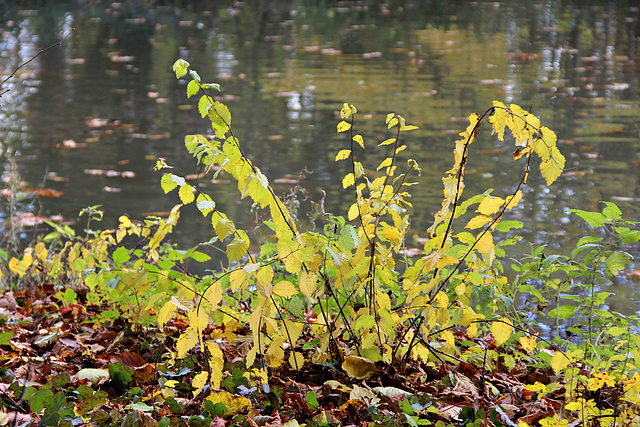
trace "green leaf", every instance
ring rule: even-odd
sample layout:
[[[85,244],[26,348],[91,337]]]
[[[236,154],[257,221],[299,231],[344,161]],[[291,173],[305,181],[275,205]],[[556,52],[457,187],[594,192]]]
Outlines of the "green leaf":
[[[113,253],[112,258],[113,256],[113,259],[116,264],[122,264],[126,262],[130,259],[130,256],[128,250],[124,247],[118,247]]]
[[[45,407],[47,401],[51,399],[53,395],[52,389],[42,389],[32,395],[30,401],[30,409],[32,413],[40,413]]]
[[[317,401],[317,397],[316,393],[312,391],[308,391],[305,397],[305,400],[310,409],[315,410],[319,408],[319,402]]]
[[[3,332],[5,333],[0,333],[0,345],[8,345],[10,344],[10,340],[12,337],[14,333],[15,332]]]
[[[607,273],[613,276],[618,275],[620,271],[624,270],[629,263],[634,259],[630,254],[620,251],[615,251],[607,258],[605,262],[606,268]]]
[[[202,118],[206,117],[209,113],[210,108],[213,104],[213,99],[208,96],[204,95],[199,99],[198,106],[198,110]]]
[[[188,68],[190,65],[188,62],[182,59],[178,59],[173,65],[173,70],[177,76],[175,77],[179,79],[187,73]]]
[[[607,221],[607,217],[601,213],[597,212],[593,212],[585,211],[577,209],[571,209],[568,211],[574,213],[579,216],[589,224],[593,227],[602,227]]]
[[[198,262],[205,262],[211,259],[211,257],[203,252],[195,251],[194,252],[190,254],[190,258],[191,258]]]
[[[149,412],[154,410],[154,408],[142,402],[140,402],[136,403],[130,404],[125,407],[125,409],[134,410],[145,412]]]
[[[200,87],[197,81],[193,80],[188,83],[187,88],[187,97],[189,98],[198,93],[200,89]]]
[[[372,328],[375,324],[375,320],[374,316],[366,314],[364,314],[357,318],[355,322],[352,327],[355,331],[362,329],[368,329]]]
[[[519,229],[523,227],[523,223],[522,221],[512,220],[508,220],[506,221],[502,221],[497,224],[496,229],[497,230],[501,232],[507,232],[511,230],[512,229]]]
[[[602,210],[602,214],[606,216],[607,218],[611,220],[622,219],[622,213],[621,211],[615,203],[611,202],[606,202],[606,201],[602,203],[605,203],[606,207]]]
[[[577,311],[577,307],[570,305],[562,305],[556,308],[555,308],[548,313],[549,318],[555,318],[559,317],[566,320],[574,316]]]
[[[89,389],[90,394],[84,397],[82,401],[76,404],[75,409],[78,415],[84,415],[88,412],[98,407],[103,405],[107,403],[108,394],[103,391],[99,391],[94,394],[91,388],[84,386]]]
[[[124,388],[132,383],[133,374],[133,370],[125,366],[121,362],[117,362],[109,365],[109,375],[113,384],[114,384],[115,388],[120,390]]]
[[[65,372],[54,376],[51,380],[51,384],[56,388],[62,388],[71,382],[71,379],[69,374]]]
[[[612,336],[617,337],[623,334],[627,334],[628,332],[627,328],[619,326],[612,326],[614,327],[610,327],[607,331],[608,334]]]

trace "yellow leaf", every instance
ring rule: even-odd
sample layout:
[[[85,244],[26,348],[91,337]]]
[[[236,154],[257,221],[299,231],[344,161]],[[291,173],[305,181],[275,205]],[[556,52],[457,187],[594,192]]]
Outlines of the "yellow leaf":
[[[169,388],[173,388],[180,384],[180,382],[175,380],[168,380],[164,383],[163,387]]]
[[[570,361],[566,356],[562,352],[558,351],[553,357],[550,362],[550,365],[556,374],[560,372],[569,365]]]
[[[494,337],[497,346],[500,346],[506,342],[512,334],[513,328],[510,321],[506,318],[502,318],[492,323],[491,331]]]
[[[478,240],[477,245],[476,243],[476,248],[481,254],[485,254],[489,253],[494,246],[492,234],[488,230],[482,234],[482,235]]]
[[[209,396],[205,399],[212,401],[214,405],[218,403],[222,403],[226,408],[229,414],[235,414],[240,411],[246,408],[251,406],[250,400],[245,397],[237,397],[230,394],[229,392],[221,390],[213,390]]]
[[[547,387],[543,384],[537,381],[533,384],[529,384],[523,387],[524,390],[535,392],[539,392],[546,391]]]
[[[468,314],[464,314],[460,320],[460,325],[464,327],[468,326],[476,323],[471,323],[474,321],[478,319],[484,319],[484,314],[466,313]]]
[[[298,294],[298,291],[293,283],[288,281],[284,280],[275,284],[271,292],[282,297],[289,297]]]
[[[205,329],[208,325],[209,319],[208,315],[205,310],[201,309],[187,312],[188,320],[190,326],[195,327],[197,331],[201,331]]]
[[[301,353],[296,351],[292,351],[289,358],[289,363],[290,367],[296,370],[300,369],[304,365],[304,361],[305,361],[304,357]]]
[[[348,103],[344,103],[340,113],[341,118],[344,119],[349,119],[352,115],[357,113],[357,108],[353,105]]]
[[[43,261],[48,258],[47,257],[47,249],[43,242],[38,242],[33,250],[35,252],[39,259]]]
[[[494,197],[486,196],[482,201],[478,207],[476,211],[482,214],[487,215],[491,215],[499,211],[505,202],[505,200],[499,197]]]
[[[120,226],[125,228],[129,228],[131,226],[131,222],[129,218],[127,216],[123,215],[119,217]]]
[[[172,301],[167,301],[158,313],[157,320],[159,327],[163,327],[168,321],[176,310],[176,306],[174,305]]]
[[[397,228],[393,227],[388,227],[383,230],[383,231],[379,233],[384,237],[394,245],[395,245],[399,242],[401,235],[400,231]]]
[[[26,273],[26,269],[25,267],[20,265],[20,261],[17,258],[13,257],[12,258],[9,263],[9,269],[10,269],[12,273],[21,275],[20,276],[20,277],[24,276]]]
[[[198,339],[198,334],[195,328],[189,326],[185,331],[178,339],[176,342],[176,348],[178,352],[177,357],[179,359],[186,357],[187,353],[197,345]]]
[[[342,182],[343,186],[345,189],[355,184],[355,179],[353,173],[349,173],[344,177]]]
[[[368,359],[362,357],[354,356],[347,356],[342,364],[343,369],[350,377],[358,379],[363,379],[370,378],[378,372],[374,362]]]
[[[193,194],[193,188],[188,184],[184,184],[178,191],[178,195],[180,196],[180,200],[186,205],[194,201],[196,197]]]
[[[336,156],[334,161],[338,161],[343,160],[349,158],[351,154],[351,150],[345,150],[340,150]]]
[[[552,184],[561,174],[565,165],[565,158],[559,151],[556,147],[551,147],[551,156],[547,159],[542,161],[540,165],[540,170],[544,177],[547,185]]]
[[[204,294],[204,297],[211,305],[210,311],[216,308],[222,299],[222,286],[220,281],[216,281],[210,285]]]
[[[524,337],[520,337],[519,341],[522,346],[524,351],[527,353],[531,353],[536,347],[537,342],[536,338],[532,336],[530,337],[522,336]]]
[[[353,140],[357,142],[363,149],[365,148],[363,138],[360,134],[353,136]]]
[[[392,138],[388,139],[379,144],[378,146],[382,146],[392,144],[396,142],[396,138]]]
[[[439,291],[434,298],[435,305],[439,308],[447,308],[450,302],[449,298],[447,294],[441,291]]]
[[[192,382],[192,386],[196,389],[192,392],[194,393],[194,397],[200,394],[200,393],[204,388],[208,380],[208,372],[206,371],[202,371],[193,377]]]
[[[505,120],[506,122],[507,111],[505,110],[506,106],[501,102],[497,101],[493,101],[494,111],[492,115],[489,119],[489,121],[492,125],[494,129],[497,134],[498,138],[501,142],[504,142]]]
[[[300,276],[299,286],[301,293],[310,299],[317,288],[317,274],[313,272],[309,272],[304,271],[299,274]]]
[[[492,221],[493,217],[486,215],[479,215],[469,220],[469,221],[465,227],[465,228],[472,229],[480,228],[481,227]]]
[[[400,131],[411,131],[419,128],[418,126],[412,125],[406,125],[401,127]]]
[[[351,124],[345,121],[341,121],[337,126],[337,132],[339,133],[344,132],[350,129],[351,128]]]
[[[467,331],[466,332],[467,336],[471,338],[475,337],[478,331],[476,323],[472,323],[467,327]]]
[[[220,240],[224,239],[230,235],[235,231],[235,227],[234,222],[230,220],[216,212],[212,216],[212,225],[215,230],[217,235]]]
[[[33,259],[33,249],[29,247],[25,249],[23,258],[19,264],[24,265],[25,270],[32,265]]]
[[[266,265],[262,267],[261,267],[258,272],[256,278],[257,276],[258,283],[263,286],[267,286],[269,283],[270,285],[273,280],[274,274],[273,267],[270,265]]]
[[[230,263],[238,260],[245,256],[249,247],[249,243],[248,239],[240,238],[234,238],[227,246],[227,257]]]
[[[357,218],[359,214],[359,211],[357,203],[355,203],[350,206],[348,213],[348,217],[349,221],[351,221]]]
[[[205,217],[215,209],[215,203],[208,194],[200,193],[197,198],[196,203],[198,209]]]
[[[210,357],[209,362],[212,372],[211,380],[213,388],[220,388],[220,383],[221,383],[224,365],[224,356],[219,346],[210,341],[206,344],[209,350]]]
[[[230,280],[231,288],[232,292],[236,292],[239,289],[243,289],[247,286],[248,282],[248,277],[242,269],[237,269],[230,273]]]
[[[265,355],[266,360],[269,362],[269,367],[275,368],[281,365],[284,361],[285,354],[282,345],[285,341],[281,338],[275,338],[269,345],[269,347]]]
[[[511,210],[518,205],[519,202],[522,198],[522,194],[521,190],[518,190],[515,195],[506,197],[506,201],[505,204],[507,209]]]
[[[385,158],[387,159],[383,160],[377,168],[376,170],[379,170],[385,167],[391,166],[393,160],[391,159],[393,158]]]
[[[455,342],[454,336],[450,330],[446,330],[442,332],[441,332],[440,336],[445,340],[445,350],[450,350],[454,348]]]

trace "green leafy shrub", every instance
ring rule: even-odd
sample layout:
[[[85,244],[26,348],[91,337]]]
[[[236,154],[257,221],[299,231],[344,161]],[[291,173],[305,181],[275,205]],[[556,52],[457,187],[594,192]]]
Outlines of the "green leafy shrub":
[[[390,147],[390,155],[376,167],[378,177],[370,178],[356,158],[357,150],[365,148],[364,136],[355,132],[356,107],[346,103],[336,130],[347,135],[347,147],[336,154],[336,161],[349,160],[351,171],[341,180],[344,189],[353,188],[354,200],[345,217],[330,215],[323,233],[302,230],[259,168],[247,157],[233,132],[228,108],[205,92],[214,84],[204,84],[186,61],[179,60],[173,65],[177,78],[190,74],[187,97],[199,95],[198,110],[201,116],[210,120],[214,136],[190,135],[185,138],[185,146],[207,172],[226,173],[236,181],[240,197],[248,197],[266,219],[262,226],[271,232],[270,240],[251,242],[249,235],[217,208],[214,199],[173,172],[165,161],[159,161],[156,168],[168,171],[160,181],[165,192],[177,190],[181,203],[174,210],[191,203],[210,221],[216,238],[225,245],[230,268],[212,281],[202,295],[192,295],[198,302],[187,314],[190,326],[177,342],[178,357],[183,357],[198,344],[214,355],[220,352],[216,343],[202,339],[204,329],[210,324],[239,326],[248,325],[254,342],[246,358],[247,365],[277,367],[286,362],[296,370],[306,363],[341,363],[349,373],[353,356],[396,365],[409,356],[428,362],[442,352],[456,354],[452,330],[462,326],[470,337],[477,333],[477,321],[492,312],[476,313],[471,302],[474,297],[500,294],[507,280],[497,259],[505,254],[500,244],[495,243],[493,233],[520,227],[516,221],[502,221],[505,212],[517,206],[528,175],[532,152],[541,158],[540,170],[549,185],[560,175],[565,161],[556,146],[556,135],[520,107],[496,102],[482,116],[472,114],[454,149],[454,164],[443,180],[445,198],[430,230],[431,237],[424,247],[424,255],[400,274],[396,266],[410,222],[410,175],[421,171],[416,161],[409,158],[403,171],[398,160],[406,145],[400,143],[406,133],[417,128],[393,112],[386,117],[386,127],[396,134],[378,145]],[[527,160],[522,180],[512,194],[504,198],[485,193],[462,201],[465,166],[469,148],[486,117],[500,140],[504,140],[505,129],[510,129],[517,147],[514,158]],[[511,324],[506,320],[493,327],[500,345],[511,336]],[[157,319],[161,326],[180,308],[172,299],[161,310]],[[317,348],[302,348],[299,343],[300,334],[310,334],[318,340]],[[211,368],[214,387],[219,384],[222,368],[213,356]],[[476,212],[458,232],[453,223],[474,207]],[[250,311],[233,302],[251,300]],[[252,244],[262,247],[258,255],[251,251]]]

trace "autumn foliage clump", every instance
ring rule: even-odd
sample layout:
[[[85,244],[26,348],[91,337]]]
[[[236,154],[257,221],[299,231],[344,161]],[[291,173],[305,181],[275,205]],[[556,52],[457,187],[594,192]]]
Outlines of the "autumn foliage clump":
[[[322,231],[305,227],[242,148],[228,107],[208,93],[219,85],[204,82],[185,60],[177,60],[173,68],[178,80],[188,76],[187,97],[197,97],[198,114],[211,123],[212,135],[186,135],[184,145],[206,175],[224,174],[236,183],[239,199],[249,199],[261,222],[246,231],[216,205],[216,199],[175,171],[167,158],[156,163],[164,193],[177,193],[177,203],[166,217],[149,217],[141,222],[122,215],[118,228],[77,237],[71,229],[57,226],[53,233],[9,261],[6,275],[23,285],[20,291],[4,294],[8,307],[4,319],[5,372],[14,371],[45,350],[57,360],[29,362],[26,371],[7,383],[6,413],[24,413],[44,425],[74,422],[179,425],[318,425],[363,424],[551,426],[572,423],[636,423],[640,375],[634,371],[638,343],[630,321],[603,317],[599,310],[606,298],[595,288],[624,270],[630,261],[626,253],[595,237],[581,241],[572,260],[540,258],[540,251],[514,267],[520,275],[513,281],[504,274],[508,246],[519,240],[514,231],[523,224],[508,217],[521,201],[534,157],[548,186],[560,176],[565,164],[555,133],[524,109],[496,101],[481,115],[474,113],[454,144],[452,168],[443,176],[443,201],[421,247],[407,249],[412,210],[410,190],[422,170],[415,160],[403,158],[408,132],[418,129],[393,112],[384,121],[390,137],[376,145],[390,154],[370,172],[358,159],[361,151],[372,145],[356,129],[357,107],[344,103],[336,130],[346,141],[334,160],[349,164],[339,187],[352,193],[352,204],[342,216],[317,210]],[[491,191],[463,198],[466,163],[484,122],[502,143],[511,142],[523,173],[510,194],[496,195]],[[212,228],[205,245],[215,245],[226,254],[221,270],[197,276],[184,267],[187,261],[205,262],[211,259],[199,246],[184,251],[166,242],[184,210],[195,208]],[[516,292],[525,292],[542,304],[550,293],[555,296],[555,322],[580,314],[588,321],[588,334],[579,328],[573,333],[584,338],[577,345],[537,332],[516,309]],[[608,203],[600,225],[608,225],[623,244],[640,240],[640,233]],[[584,305],[558,303],[571,295],[566,284],[583,277],[592,294]],[[590,223],[596,213],[575,212]],[[594,330],[607,327],[596,340]],[[539,280],[545,292],[530,284]]]

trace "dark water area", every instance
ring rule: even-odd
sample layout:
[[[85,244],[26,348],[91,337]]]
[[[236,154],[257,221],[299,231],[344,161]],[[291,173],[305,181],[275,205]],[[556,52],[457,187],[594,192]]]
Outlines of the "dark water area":
[[[105,212],[104,227],[113,227],[122,213],[141,220],[147,213],[167,212],[178,201],[177,194],[164,195],[159,186],[160,174],[153,171],[156,157],[165,157],[180,176],[199,172],[194,161],[183,148],[184,135],[209,131],[185,93],[186,81],[177,81],[170,67],[177,58],[187,59],[205,80],[222,84],[221,98],[232,110],[234,131],[249,156],[258,164],[280,194],[286,193],[301,170],[311,171],[303,182],[311,200],[319,200],[324,191],[326,212],[345,215],[353,196],[339,187],[348,165],[334,163],[335,155],[347,142],[334,132],[342,102],[352,102],[359,110],[356,126],[368,144],[360,160],[373,169],[389,153],[375,145],[388,137],[383,118],[396,111],[421,129],[405,135],[402,162],[414,157],[424,171],[413,191],[413,233],[424,233],[442,199],[442,175],[451,167],[453,144],[471,112],[484,112],[494,99],[528,108],[559,136],[559,149],[567,157],[566,173],[547,189],[535,162],[520,206],[510,215],[526,224],[519,232],[528,240],[566,254],[589,228],[567,211],[572,208],[598,210],[603,200],[616,202],[628,220],[640,219],[640,105],[638,55],[640,16],[635,2],[523,1],[247,1],[177,2],[164,1],[0,1],[0,75],[6,78],[18,65],[74,30],[62,45],[48,51],[20,69],[4,86],[0,104],[0,170],[6,190],[14,167],[26,187],[52,189],[27,206],[36,214],[74,220],[83,207],[100,204]],[[512,161],[513,146],[487,134],[474,143],[467,167],[465,197],[493,188],[495,195],[506,196],[518,185],[525,163]],[[221,210],[249,228],[258,215],[245,203],[239,203],[236,188],[221,175],[219,182],[201,181],[202,189],[212,195]],[[210,224],[193,209],[184,213],[173,240],[190,247],[213,236]],[[640,301],[640,290],[631,279],[614,285],[613,309],[635,312],[628,301]],[[7,221],[9,210],[6,197],[0,204],[0,224]],[[524,244],[515,249],[521,253],[531,250]],[[627,248],[638,258],[640,249]]]

